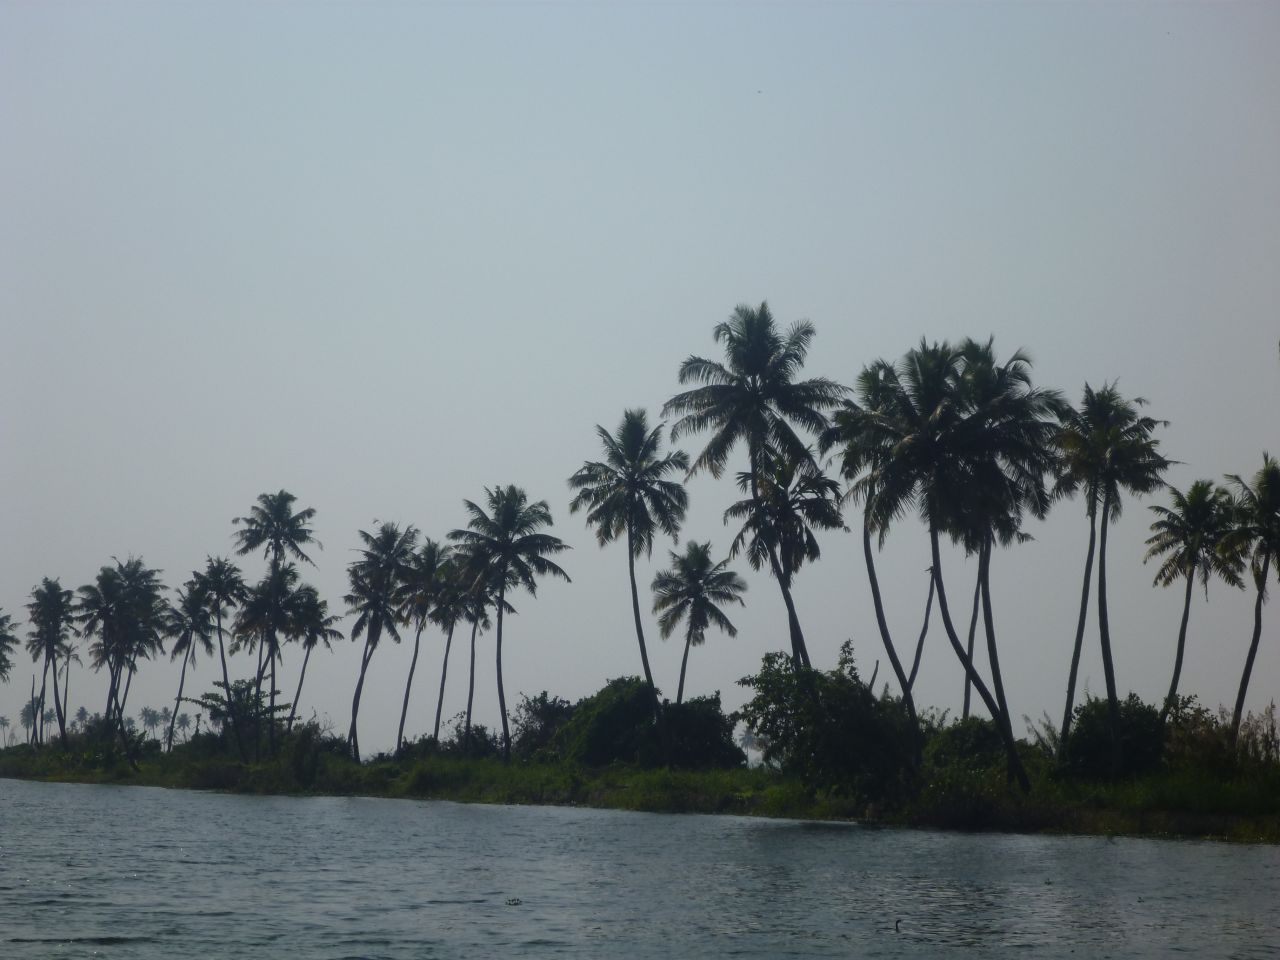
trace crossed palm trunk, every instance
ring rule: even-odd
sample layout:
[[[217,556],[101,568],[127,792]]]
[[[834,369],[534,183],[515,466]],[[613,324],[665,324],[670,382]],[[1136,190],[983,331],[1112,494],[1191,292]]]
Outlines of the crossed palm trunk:
[[[366,636],[366,643],[362,656],[361,669],[353,697],[352,719],[349,731],[349,744],[355,761],[360,763],[360,756],[358,740],[357,719],[363,687],[368,667],[374,650],[380,637],[382,626],[380,620],[375,620],[369,626]]]
[[[433,730],[433,738],[438,746],[446,680],[452,641],[456,624],[450,621],[447,633],[437,705]]]
[[[906,673],[891,638],[884,609],[882,597],[875,565],[871,537],[872,524],[870,514],[870,498],[868,498],[868,505],[864,512],[863,533],[863,550],[872,594],[874,611],[879,632],[888,657],[903,696],[903,699],[914,729],[917,725],[917,716],[912,693],[912,681]]]
[[[811,668],[811,663],[791,592],[789,578],[785,573],[778,558],[776,547],[770,537],[765,537],[765,544],[771,570],[779,585],[787,612],[789,632],[792,649],[793,666],[798,671],[802,668],[807,670]],[[759,471],[759,451],[753,446],[750,456],[751,464],[751,494],[754,508],[758,516],[763,514],[763,504],[760,496],[758,479]]]
[[[396,741],[396,753],[400,754],[403,750],[404,740],[404,731],[410,697],[410,693],[419,653],[421,636],[425,626],[425,618],[420,618],[416,628],[413,652],[410,666],[407,677]]]

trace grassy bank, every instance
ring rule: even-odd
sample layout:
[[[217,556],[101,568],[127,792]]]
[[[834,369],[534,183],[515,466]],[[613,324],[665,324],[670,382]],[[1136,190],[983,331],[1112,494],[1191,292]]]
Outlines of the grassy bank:
[[[564,763],[517,762],[437,756],[400,761],[381,759],[361,764],[315,745],[289,743],[277,759],[255,763],[188,753],[180,747],[170,754],[149,753],[134,763],[87,753],[36,752],[20,747],[0,752],[0,776],[48,781],[145,785],[254,794],[351,795],[488,803],[581,806],[639,811],[857,820],[876,824],[950,829],[1207,838],[1249,842],[1280,842],[1280,784],[1275,777],[1212,777],[1189,771],[1165,771],[1116,782],[1062,779],[1047,765],[1032,765],[1033,789],[1029,795],[1008,786],[1000,768],[937,770],[912,798],[896,803],[871,803],[836,793],[807,788],[798,781],[762,767],[709,770],[644,769],[618,765],[595,769]]]

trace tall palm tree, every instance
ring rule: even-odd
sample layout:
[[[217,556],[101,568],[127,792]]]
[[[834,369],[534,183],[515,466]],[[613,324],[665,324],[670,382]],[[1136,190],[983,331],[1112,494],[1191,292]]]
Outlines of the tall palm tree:
[[[1156,506],[1149,507],[1158,517],[1151,525],[1152,535],[1146,542],[1149,547],[1143,562],[1164,557],[1154,579],[1154,585],[1168,586],[1180,579],[1185,579],[1184,605],[1178,634],[1172,680],[1160,714],[1162,723],[1175,704],[1183,661],[1193,586],[1198,574],[1207,596],[1210,578],[1216,575],[1233,586],[1244,587],[1240,573],[1243,564],[1237,554],[1220,549],[1235,520],[1235,504],[1229,492],[1207,480],[1196,480],[1185,493],[1170,486],[1172,507]]]
[[[1138,496],[1158,490],[1170,462],[1158,453],[1159,442],[1153,433],[1166,423],[1139,413],[1146,402],[1142,397],[1125,400],[1113,382],[1096,391],[1086,383],[1080,408],[1067,415],[1058,436],[1062,468],[1055,492],[1062,494],[1083,493],[1090,530],[1077,627],[1068,681],[1066,703],[1059,741],[1063,750],[1067,747],[1096,546],[1097,553],[1099,630],[1115,764],[1120,764],[1119,703],[1113,663],[1106,590],[1106,549],[1109,524],[1120,517],[1123,492]]]
[[[43,660],[44,664],[39,701],[39,708],[43,714],[45,699],[45,685],[49,673],[52,669],[55,714],[59,727],[60,740],[64,751],[67,747],[66,726],[66,712],[59,694],[58,675],[58,657],[71,654],[70,641],[75,632],[72,623],[73,619],[72,592],[62,588],[58,580],[46,577],[32,592],[27,608],[32,628],[26,647],[34,660]]]
[[[316,589],[310,585],[304,584],[294,594],[294,610],[293,623],[294,635],[303,645],[304,657],[295,694],[291,706],[287,729],[291,731],[297,713],[310,656],[316,646],[323,644],[326,649],[331,649],[332,642],[342,640],[343,634],[335,627],[341,618],[328,613],[327,601],[320,598]]]
[[[587,461],[567,482],[577,492],[570,505],[571,513],[587,508],[586,522],[596,529],[597,540],[602,547],[621,537],[626,537],[633,618],[646,682],[656,718],[658,711],[658,700],[644,638],[635,572],[635,560],[642,555],[651,556],[655,534],[659,531],[675,540],[687,509],[687,493],[681,483],[666,478],[677,471],[688,471],[688,456],[679,450],[665,456],[661,455],[663,423],[650,430],[645,409],[626,410],[615,434],[598,425],[595,429],[605,451],[604,461]]]
[[[724,521],[741,520],[742,525],[731,546],[730,559],[745,551],[751,567],[758,570],[768,562],[770,554],[776,557],[786,589],[791,590],[797,572],[804,563],[816,561],[822,555],[814,530],[844,529],[839,506],[839,483],[822,472],[807,449],[799,456],[767,448],[763,454],[760,469],[754,477],[746,472],[738,474],[738,486],[748,497],[730,506],[724,513]]]
[[[1238,501],[1235,521],[1224,542],[1224,550],[1243,558],[1247,556],[1256,590],[1253,630],[1245,665],[1234,707],[1230,737],[1232,744],[1236,742],[1243,715],[1245,699],[1260,640],[1262,609],[1266,599],[1266,584],[1269,573],[1273,570],[1280,572],[1280,464],[1264,451],[1262,466],[1247,483],[1238,475],[1228,475],[1227,479],[1234,488]]]
[[[176,717],[176,726],[178,730],[182,731],[184,738],[184,742],[189,739],[188,731],[191,725],[191,719],[189,713],[185,712],[179,712]]]
[[[421,636],[427,623],[431,619],[441,592],[446,587],[442,576],[447,572],[450,547],[446,544],[441,544],[430,538],[424,538],[423,542],[412,558],[407,575],[403,584],[405,612],[415,630],[414,648],[406,683],[396,742],[397,754],[402,749],[404,733],[412,683],[418,660]]]
[[[84,730],[89,720],[89,713],[86,707],[82,705],[76,712],[75,717],[75,723],[78,729]]]
[[[204,595],[214,617],[216,629],[228,717],[241,759],[247,759],[237,708],[234,702],[233,689],[230,680],[224,639],[223,620],[230,610],[242,603],[248,591],[239,569],[230,560],[220,557],[207,557],[204,570],[195,572],[193,578],[198,588]]]
[[[168,719],[166,741],[166,749],[172,750],[174,731],[173,717],[180,708],[185,685],[185,676],[189,665],[195,662],[197,650],[201,647],[207,656],[212,656],[214,649],[213,644],[214,624],[207,597],[201,588],[199,581],[192,579],[177,590],[177,602],[171,605],[166,630],[174,642],[171,652],[171,660],[182,657],[182,665],[174,709]]]
[[[270,685],[267,700],[269,749],[274,756],[276,747],[275,736],[276,725],[277,667],[282,660],[281,642],[298,635],[297,620],[300,590],[298,569],[292,562],[277,566],[273,564],[265,578],[247,592],[234,625],[236,640],[232,648],[233,653],[242,647],[258,652],[258,665],[255,678],[255,730],[259,730],[263,701],[261,687],[268,674]],[[255,752],[258,748],[258,741],[255,737]]]
[[[13,664],[12,656],[20,641],[14,630],[13,617],[0,611],[0,682],[8,682]],[[5,726],[8,726],[7,720]]]
[[[559,538],[540,531],[553,523],[546,501],[530,503],[524,490],[514,485],[485,488],[488,511],[471,501],[463,501],[469,515],[468,528],[451,531],[450,537],[461,544],[467,553],[478,585],[484,585],[496,595],[496,665],[499,702],[503,731],[503,760],[510,758],[510,739],[502,672],[503,617],[508,591],[523,588],[536,595],[536,577],[550,575],[570,580],[566,572],[547,557],[570,549]]]
[[[493,626],[487,610],[496,603],[496,598],[489,591],[484,583],[477,584],[472,583],[463,595],[463,616],[471,625],[468,689],[466,705],[463,738],[463,747],[464,755],[469,755],[475,685],[476,645],[478,633],[489,630]],[[514,612],[514,608],[507,604],[507,612]]]
[[[847,390],[833,381],[823,378],[797,380],[815,332],[808,321],[794,323],[785,334],[778,332],[766,302],[755,308],[743,304],[713,330],[714,341],[725,344],[724,363],[690,355],[680,366],[679,383],[701,385],[672,397],[664,406],[663,416],[679,415],[670,432],[673,442],[686,433],[710,432],[708,443],[692,463],[690,474],[706,469],[716,478],[722,475],[734,447],[741,441],[747,448],[752,500],[760,501],[759,478],[764,468],[766,446],[800,459],[806,447],[797,430],[817,435],[828,425],[824,412],[835,407]],[[766,543],[765,553],[786,605],[793,660],[797,668],[811,664],[787,579],[775,549]]]
[[[351,640],[358,640],[363,634],[365,643],[358,680],[353,697],[349,744],[356,762],[360,759],[357,728],[358,711],[367,668],[385,630],[397,643],[401,640],[397,627],[404,619],[403,598],[403,584],[410,575],[418,532],[411,524],[402,530],[394,523],[382,523],[373,535],[363,530],[358,533],[364,545],[359,558],[348,566],[350,591],[344,598],[350,611],[357,619],[351,631]]]
[[[433,733],[433,738],[438,744],[449,659],[454,631],[458,622],[466,618],[469,580],[464,581],[466,574],[466,565],[461,554],[452,551],[438,571],[439,585],[431,618],[444,631],[446,639]]]
[[[669,553],[671,567],[656,574],[651,586],[654,595],[653,612],[660,614],[659,623],[662,638],[669,638],[682,621],[686,623],[685,638],[676,703],[682,704],[688,656],[691,646],[703,644],[707,628],[713,624],[731,637],[737,636],[736,628],[720,607],[733,603],[744,605],[742,597],[748,586],[736,573],[728,569],[728,558],[717,563],[711,560],[710,543],[688,541],[684,554]]]
[[[9,738],[9,729],[11,725],[10,719],[6,716],[0,714],[0,746],[6,747],[10,745]]]
[[[314,507],[294,511],[295,496],[283,489],[275,493],[261,493],[247,516],[234,518],[232,523],[242,527],[235,534],[237,553],[243,556],[262,548],[271,565],[278,568],[289,557],[297,561],[315,564],[303,548],[309,545],[322,546],[315,538],[310,525],[316,513]]]

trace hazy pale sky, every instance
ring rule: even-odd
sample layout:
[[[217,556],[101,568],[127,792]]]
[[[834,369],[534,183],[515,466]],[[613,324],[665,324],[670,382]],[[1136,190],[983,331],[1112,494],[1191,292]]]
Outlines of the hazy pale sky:
[[[928,338],[994,337],[999,354],[1027,348],[1039,382],[1068,393],[1114,378],[1172,424],[1161,435],[1175,485],[1258,469],[1263,449],[1280,451],[1275,422],[1280,389],[1280,5],[1272,4],[861,4],[539,5],[34,3],[0,3],[0,608],[22,617],[29,590],[45,575],[77,588],[114,556],[140,555],[176,586],[209,555],[231,552],[232,522],[264,491],[286,488],[317,510],[318,566],[303,573],[339,611],[358,529],[392,519],[442,538],[487,484],[516,483],[550,504],[573,583],[549,582],[506,623],[506,689],[578,697],[639,668],[622,546],[601,550],[568,505],[567,475],[599,452],[593,425],[614,426],[627,406],[659,411],[687,354],[718,355],[710,332],[738,303],[768,300],[781,323],[807,317],[818,328],[808,372],[851,382],[863,364]],[[994,557],[992,601],[1013,713],[1060,717],[1088,529],[1082,504],[1060,503],[1029,544]],[[1154,589],[1142,558],[1150,511],[1131,501],[1110,540],[1111,608],[1119,685],[1153,701],[1168,687],[1182,591]],[[882,656],[856,536],[826,534],[822,562],[798,575],[795,597],[816,665],[829,667],[847,637],[867,675]],[[1252,596],[1217,584],[1194,598],[1183,689],[1213,706],[1233,700],[1251,629]],[[737,681],[788,640],[777,585],[737,564],[751,584],[736,640],[714,634],[690,656],[688,692],[743,702]],[[892,628],[903,647],[918,633],[927,586],[928,538],[914,520],[896,528],[879,562]],[[384,642],[372,663],[360,719],[365,750],[391,747],[411,648]],[[348,641],[310,666],[304,703],[345,733],[361,650]],[[962,672],[935,622],[917,686],[917,701],[958,708]],[[729,548],[720,513],[737,495],[729,481],[694,480],[686,535]],[[1255,709],[1280,694],[1280,614],[1268,608],[1249,703]],[[425,634],[407,733],[430,731],[443,638]],[[128,708],[172,705],[178,668],[167,661],[142,666]],[[479,641],[477,721],[497,724],[491,634]],[[648,620],[658,685],[674,696],[681,650]],[[71,704],[102,710],[106,677],[74,671]],[[1092,606],[1080,681],[1094,694],[1104,691]],[[23,654],[0,703],[15,724],[33,672]],[[943,563],[955,606],[971,592],[974,567],[952,552]],[[458,635],[445,715],[465,705],[465,639]],[[290,697],[302,656],[288,648],[281,683]],[[202,659],[188,689],[210,690],[215,663]],[[666,560],[666,544],[638,569],[644,586]],[[265,561],[247,557],[246,576],[260,577]]]

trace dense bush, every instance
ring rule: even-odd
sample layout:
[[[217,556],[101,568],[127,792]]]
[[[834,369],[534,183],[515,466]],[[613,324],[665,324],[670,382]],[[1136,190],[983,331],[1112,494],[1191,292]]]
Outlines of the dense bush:
[[[781,653],[766,654],[759,673],[739,681],[756,692],[741,711],[741,717],[763,745],[763,758],[814,788],[825,788],[855,796],[873,798],[896,796],[908,785],[921,742],[901,701],[888,696],[879,697],[861,680],[853,662],[851,644],[845,643],[834,671],[795,670],[789,657]]]
[[[588,766],[603,766],[618,762],[650,766],[660,762],[661,751],[652,713],[652,700],[647,686],[638,676],[612,679],[597,693],[581,700],[574,706],[572,717],[560,727],[551,744],[551,750],[562,759]]]
[[[667,760],[671,766],[694,769],[725,768],[739,767],[746,763],[746,754],[734,741],[735,717],[723,713],[719,692],[711,696],[692,698],[680,704],[666,703],[663,708],[663,717]]]
[[[512,717],[512,749],[516,756],[525,759],[532,759],[546,754],[556,734],[572,716],[575,708],[569,701],[543,692],[532,698],[522,695]]]
[[[1162,759],[1164,735],[1158,709],[1142,701],[1135,693],[1119,702],[1119,729],[1122,765],[1120,770],[1114,770],[1113,745],[1107,700],[1090,697],[1075,708],[1065,756],[1065,768],[1074,775],[1094,779],[1145,773],[1157,767]]]

